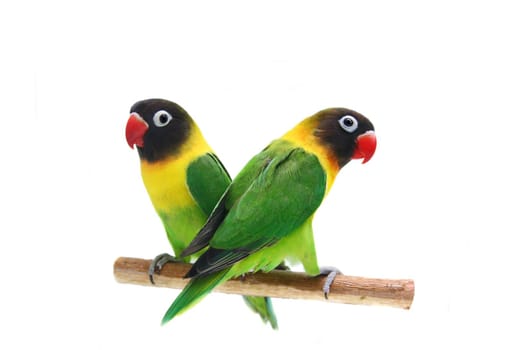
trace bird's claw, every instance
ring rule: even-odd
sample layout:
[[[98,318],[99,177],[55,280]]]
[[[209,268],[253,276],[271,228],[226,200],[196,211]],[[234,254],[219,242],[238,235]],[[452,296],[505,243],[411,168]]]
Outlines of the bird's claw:
[[[152,261],[149,267],[148,273],[150,282],[154,285],[155,284],[154,279],[154,274],[160,272],[163,267],[163,266],[169,262],[179,262],[180,260],[175,257],[171,255],[166,253],[162,253],[155,257]]]
[[[335,279],[338,274],[342,274],[340,270],[336,268],[332,267],[321,267],[320,270],[320,276],[327,276],[322,289],[325,298],[327,301],[331,286]]]

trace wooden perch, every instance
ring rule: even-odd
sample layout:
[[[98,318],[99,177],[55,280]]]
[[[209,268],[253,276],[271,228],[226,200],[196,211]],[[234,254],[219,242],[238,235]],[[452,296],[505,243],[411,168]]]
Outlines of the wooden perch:
[[[243,277],[230,280],[217,287],[215,291],[232,294],[259,296],[269,296],[275,298],[308,299],[325,301],[322,290],[325,277],[311,277],[303,273],[286,271],[274,271],[267,273],[248,274]],[[397,280],[366,278],[341,275],[337,275],[332,285],[328,297],[328,301],[337,303],[388,306],[406,309],[410,308],[414,295],[414,281],[407,279]],[[180,289],[184,287],[188,280],[182,278],[190,268],[191,264],[179,263],[172,263],[166,264],[160,273],[154,276],[155,286],[150,283],[148,272],[151,260],[121,257],[114,262],[114,277],[118,282],[132,284]]]

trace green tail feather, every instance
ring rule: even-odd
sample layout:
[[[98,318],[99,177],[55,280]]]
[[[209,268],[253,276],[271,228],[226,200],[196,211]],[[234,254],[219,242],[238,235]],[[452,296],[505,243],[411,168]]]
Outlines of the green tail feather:
[[[225,270],[203,277],[199,277],[191,280],[174,301],[165,314],[162,320],[162,325],[166,324],[176,316],[184,312],[198,302],[210,292],[219,284],[226,280],[226,275],[229,270]],[[273,329],[278,329],[278,325],[270,297],[265,297],[243,296],[246,303],[252,310],[260,315],[264,323],[269,322]]]
[[[162,325],[164,325],[176,316],[180,314],[198,302],[210,292],[219,284],[225,280],[228,270],[224,270],[204,277],[199,277],[191,280],[174,301],[167,311],[162,320]]]
[[[260,315],[264,323],[269,322],[272,328],[278,330],[278,325],[277,320],[274,312],[271,299],[268,297],[243,296],[246,303],[252,310]]]

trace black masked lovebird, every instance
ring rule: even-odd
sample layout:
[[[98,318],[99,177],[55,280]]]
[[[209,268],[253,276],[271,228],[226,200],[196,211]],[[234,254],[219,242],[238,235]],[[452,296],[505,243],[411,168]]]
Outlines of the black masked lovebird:
[[[131,149],[135,145],[139,155],[142,179],[155,209],[163,223],[169,241],[172,246],[175,258],[167,254],[162,254],[155,258],[150,270],[151,283],[155,270],[160,269],[167,261],[178,260],[183,250],[192,240],[198,232],[231,182],[230,176],[203,136],[198,126],[184,109],[171,101],[160,99],[147,99],[135,103],[130,110],[130,115],[126,127],[126,138]],[[260,315],[264,322],[269,322],[273,328],[277,329],[277,321],[269,298],[244,296],[248,306]],[[195,261],[198,255],[195,251],[193,256],[185,257],[182,261]]]
[[[265,272],[273,270],[285,259],[292,263],[301,263],[308,275],[320,275],[320,269],[317,261],[312,228],[313,215],[330,189],[340,169],[352,159],[363,159],[363,164],[370,160],[376,150],[376,139],[373,125],[366,117],[352,110],[343,108],[329,108],[321,111],[305,119],[280,138],[273,141],[262,151],[250,160],[230,185],[204,226],[181,255],[186,256],[207,249],[192,266],[186,277],[191,279],[167,311],[162,322],[167,322],[196,303],[216,286],[230,278],[261,270]]]

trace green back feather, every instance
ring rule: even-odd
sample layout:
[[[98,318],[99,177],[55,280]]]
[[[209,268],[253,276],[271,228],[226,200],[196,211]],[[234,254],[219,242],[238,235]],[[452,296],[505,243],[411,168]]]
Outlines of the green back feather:
[[[243,196],[236,199],[236,205],[230,211],[210,242],[210,246],[217,249],[238,249],[254,250],[263,246],[271,244],[290,233],[308,219],[320,205],[325,193],[325,174],[316,156],[310,154],[299,148],[289,149],[284,146],[270,149],[267,153],[273,155],[255,180],[246,190]]]

